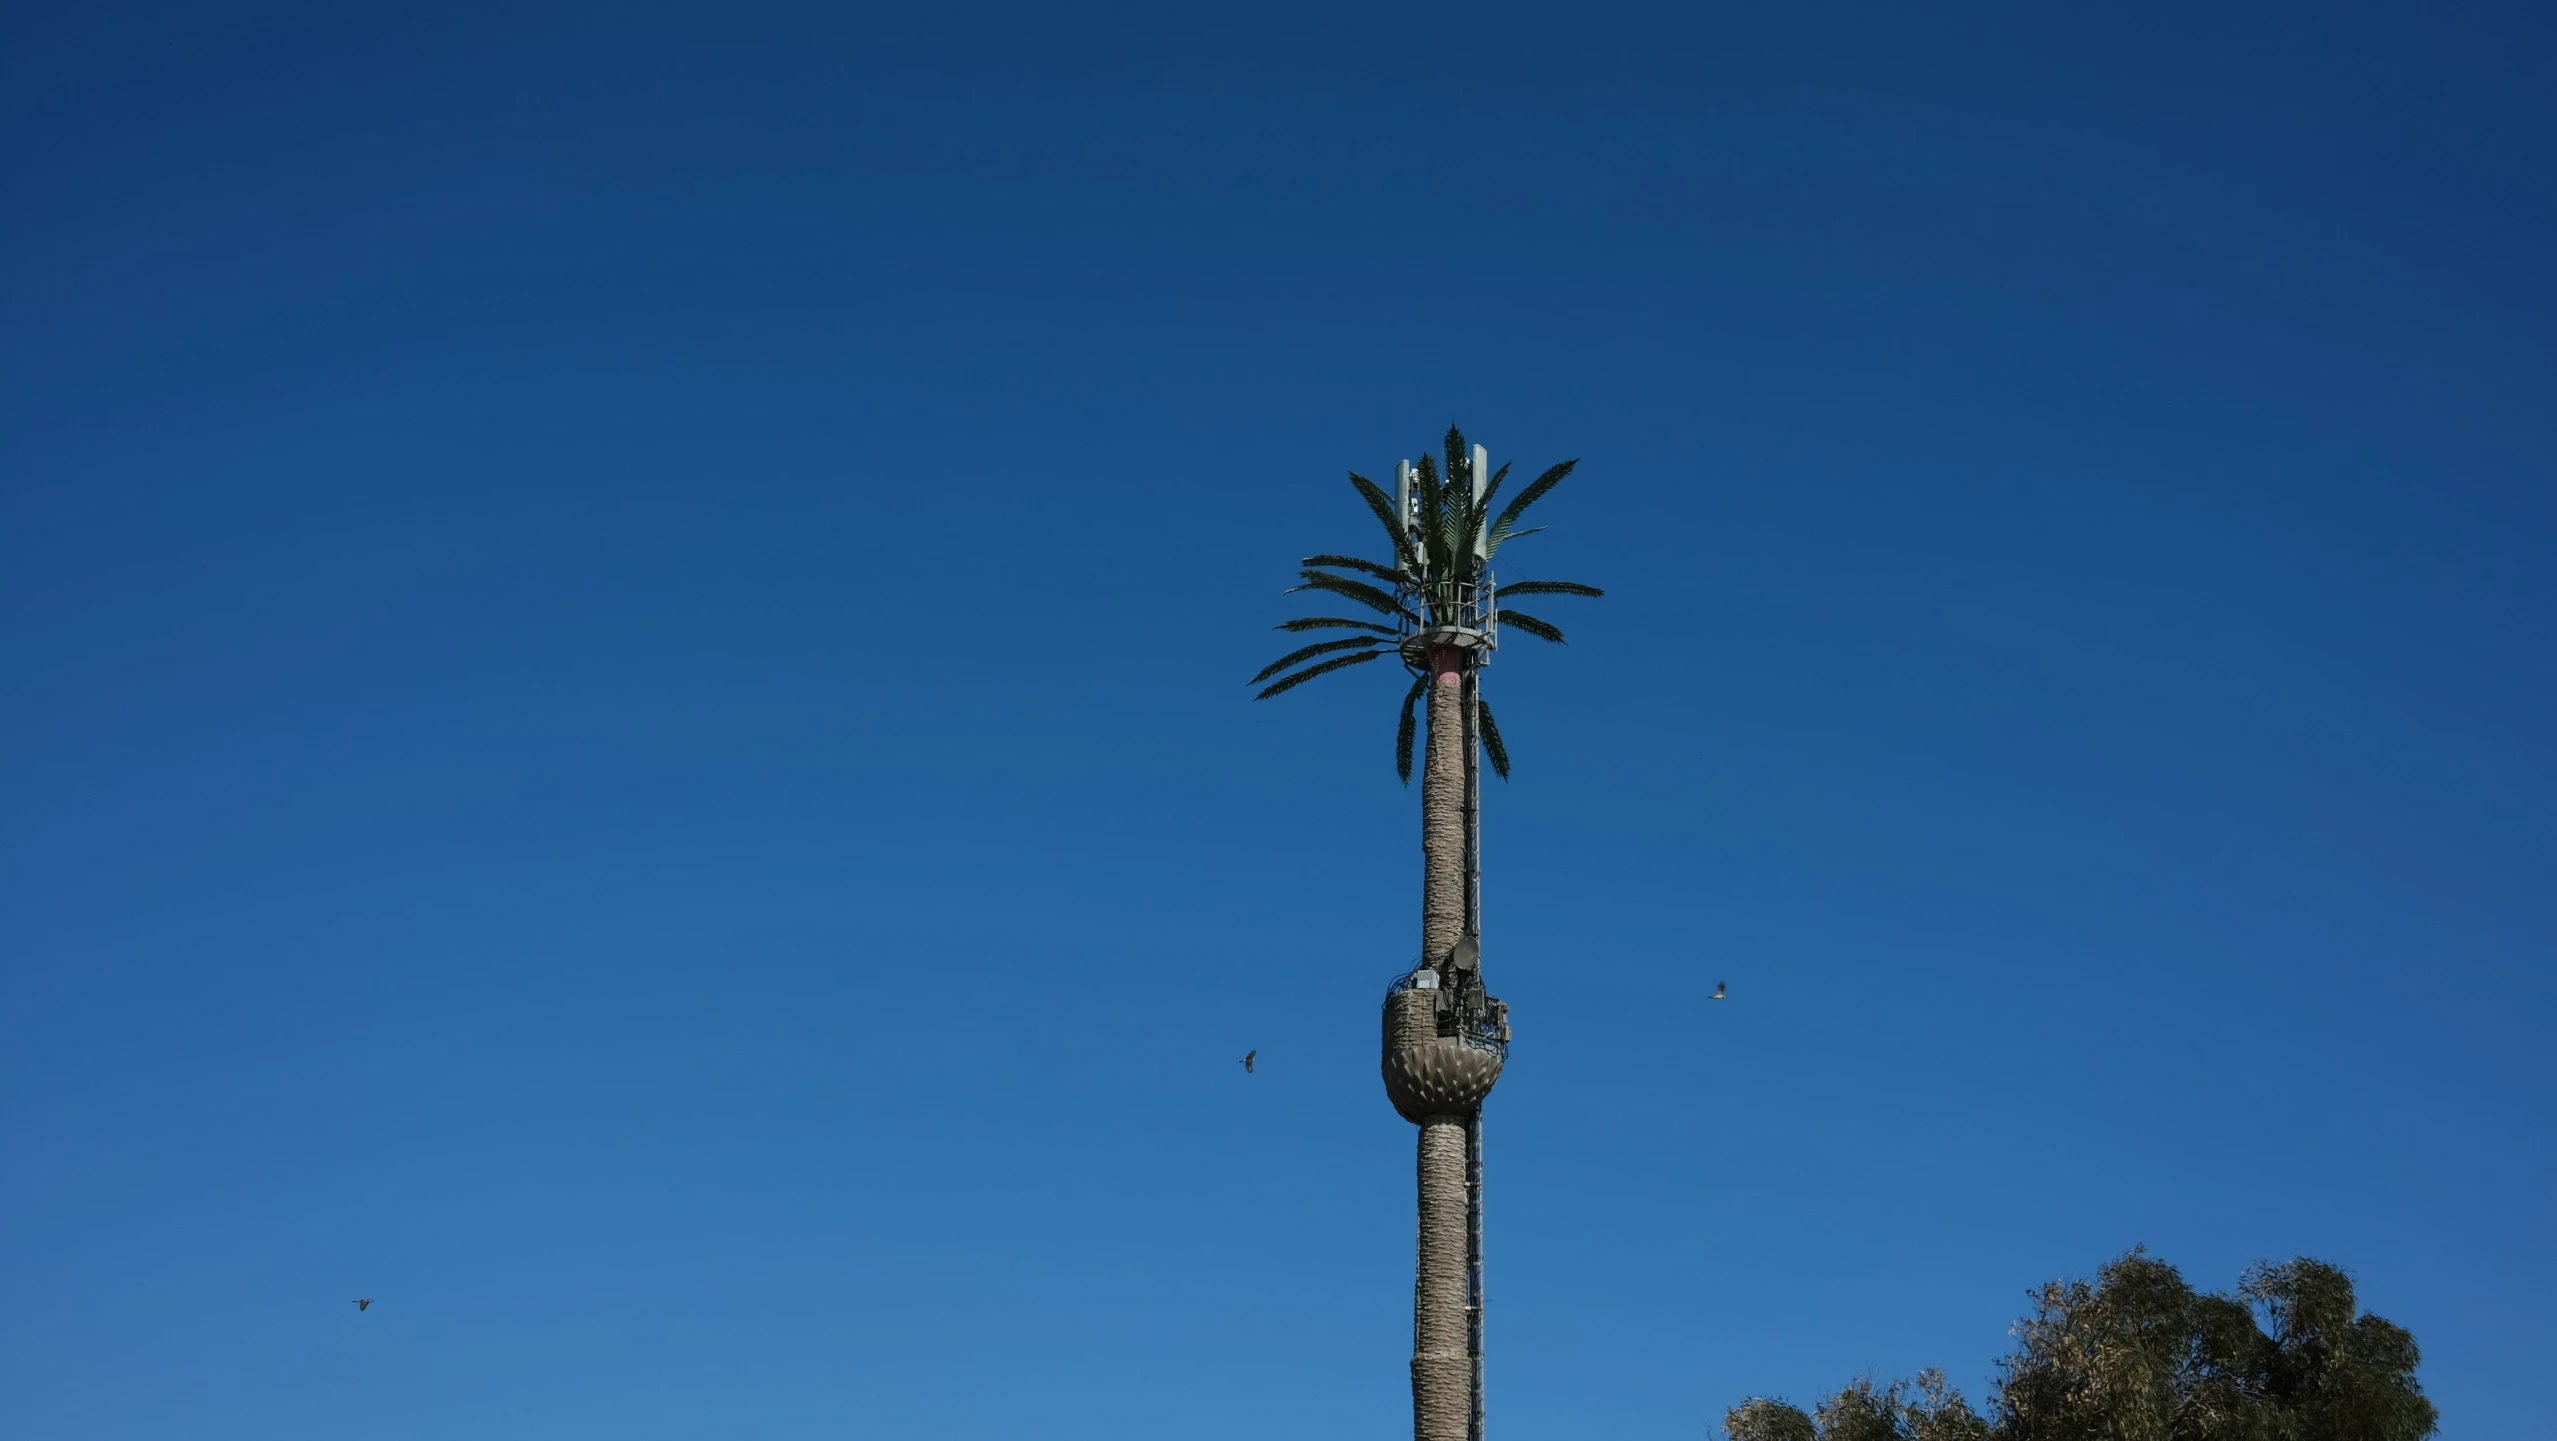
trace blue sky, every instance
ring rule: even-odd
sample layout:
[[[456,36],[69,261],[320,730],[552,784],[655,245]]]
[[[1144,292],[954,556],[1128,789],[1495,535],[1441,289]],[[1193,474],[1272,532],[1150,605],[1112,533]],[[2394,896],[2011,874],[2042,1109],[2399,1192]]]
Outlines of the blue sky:
[[[1489,799],[1486,964],[1521,1037],[1489,1115],[1492,1421],[1504,1438],[1697,1437],[1736,1399],[1942,1364],[1977,1397],[2029,1287],[2143,1243],[2216,1286],[2254,1257],[2324,1256],[2419,1338],[2447,1437],[2521,1435],[2545,1415],[2557,844],[2551,672],[2557,120],[2543,17],[2460,4],[1268,10],[116,7],[20,15],[1,59],[0,419],[0,1430],[28,1438],[1397,1436],[1406,1430],[1413,1140],[1375,1080],[1376,1003],[1416,945],[1417,799],[1391,772],[1392,680],[1369,669],[1252,705],[1294,557],[1370,542],[1343,470],[1379,471],[1459,421],[1500,460],[1583,459],[1509,568],[1602,583],[1559,650],[1515,637],[1489,678],[1518,769]]]

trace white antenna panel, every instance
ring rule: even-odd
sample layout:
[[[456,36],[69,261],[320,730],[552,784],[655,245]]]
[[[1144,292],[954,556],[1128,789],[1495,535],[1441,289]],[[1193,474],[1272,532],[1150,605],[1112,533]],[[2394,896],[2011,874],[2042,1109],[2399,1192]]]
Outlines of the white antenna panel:
[[[1489,486],[1491,473],[1486,447],[1478,444],[1472,447],[1471,455],[1473,476],[1472,483],[1474,503],[1479,507]],[[1487,521],[1477,529],[1474,544],[1475,552],[1479,559],[1486,556],[1489,526]]]

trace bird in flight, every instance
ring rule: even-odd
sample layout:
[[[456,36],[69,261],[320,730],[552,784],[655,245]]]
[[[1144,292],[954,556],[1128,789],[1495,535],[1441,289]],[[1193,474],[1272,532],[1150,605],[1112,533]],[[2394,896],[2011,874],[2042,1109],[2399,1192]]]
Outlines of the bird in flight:
[[[1254,1061],[1258,1050],[1247,1051],[1241,1062],[1248,1074],[1254,1072]]]
[[[1714,1000],[1726,999],[1727,984],[1718,981],[1716,989],[1709,999]]]
[[[354,1301],[360,1312],[366,1310],[373,1302],[373,1298],[359,1298]]]

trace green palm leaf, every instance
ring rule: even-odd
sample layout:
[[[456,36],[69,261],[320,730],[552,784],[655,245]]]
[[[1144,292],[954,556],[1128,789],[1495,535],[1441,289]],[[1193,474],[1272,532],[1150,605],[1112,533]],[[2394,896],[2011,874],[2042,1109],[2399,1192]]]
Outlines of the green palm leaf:
[[[1399,585],[1404,580],[1404,572],[1359,558],[1328,554],[1305,557],[1301,564],[1308,566],[1321,566],[1359,571]]]
[[[1439,562],[1439,575],[1452,579],[1462,574],[1462,552],[1466,548],[1460,537],[1464,508],[1469,497],[1469,488],[1463,484],[1459,475],[1452,470],[1439,475],[1439,508],[1437,514],[1435,540]]]
[[[1396,742],[1396,759],[1398,775],[1404,785],[1410,784],[1417,727],[1415,706],[1425,693],[1432,677],[1424,675],[1416,679],[1402,702]]]
[[[1508,536],[1517,518],[1569,475],[1576,466],[1577,459],[1562,462],[1550,468],[1509,503],[1494,523],[1489,538],[1489,544],[1494,547]]]
[[[1386,643],[1382,637],[1361,636],[1309,645],[1293,652],[1270,664],[1249,680],[1246,684],[1257,684],[1284,669],[1314,655],[1339,650],[1377,646]]]
[[[1346,628],[1370,631],[1389,636],[1398,633],[1391,627],[1341,617],[1308,617],[1284,622],[1274,628],[1294,632],[1300,632],[1328,628]]]
[[[1504,608],[1495,612],[1495,618],[1500,624],[1513,626],[1529,634],[1554,643],[1564,643],[1564,636],[1560,629],[1536,617]]]
[[[1400,604],[1389,594],[1370,585],[1326,572],[1308,569],[1298,572],[1307,584],[1291,588],[1288,593],[1306,589],[1321,589],[1345,596],[1384,614],[1406,617],[1418,624],[1419,618]]]
[[[1508,755],[1496,721],[1487,701],[1482,700],[1478,693],[1476,699],[1480,733],[1484,750],[1496,773],[1504,780],[1510,779],[1510,764]]]
[[[1255,696],[1255,700],[1271,698],[1324,673],[1377,659],[1392,652],[1373,650],[1364,653],[1336,658],[1311,667],[1268,686]]]
[[[1450,574],[1463,575],[1475,533],[1473,481],[1470,451],[1460,429],[1451,424],[1444,438],[1445,474],[1449,492],[1448,549],[1456,563]]]
[[[1596,597],[1603,596],[1604,592],[1599,588],[1579,583],[1563,581],[1524,581],[1502,584],[1498,589],[1502,596],[1525,594],[1545,594]]]

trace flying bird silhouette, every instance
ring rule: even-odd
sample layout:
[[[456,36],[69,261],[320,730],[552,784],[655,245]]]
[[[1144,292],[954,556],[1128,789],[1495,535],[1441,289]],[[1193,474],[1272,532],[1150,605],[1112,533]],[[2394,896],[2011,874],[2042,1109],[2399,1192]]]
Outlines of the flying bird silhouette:
[[[1241,1063],[1248,1073],[1252,1073],[1254,1069],[1254,1060],[1257,1054],[1257,1049],[1247,1052]]]
[[[1716,989],[1709,999],[1714,1000],[1721,1000],[1727,998],[1726,992],[1727,988],[1726,983],[1718,981]]]
[[[354,1301],[360,1312],[366,1310],[373,1302],[373,1298],[359,1298]]]

